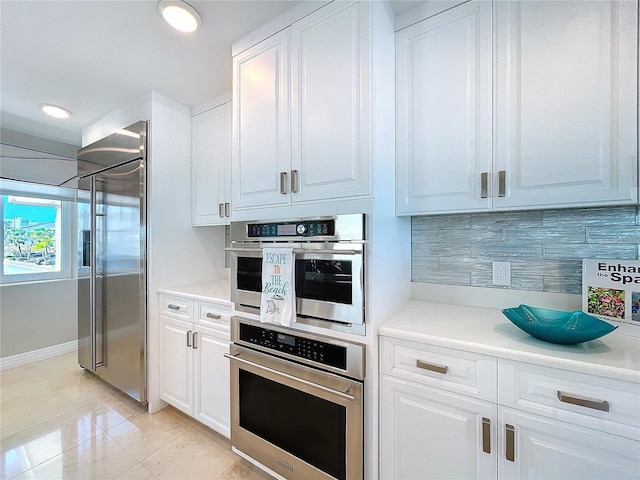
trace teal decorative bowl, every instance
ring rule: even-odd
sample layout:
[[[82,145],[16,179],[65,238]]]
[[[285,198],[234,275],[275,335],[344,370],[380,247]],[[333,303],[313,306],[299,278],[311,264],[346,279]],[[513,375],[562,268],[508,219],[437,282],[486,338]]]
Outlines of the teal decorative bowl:
[[[557,344],[571,345],[596,339],[615,330],[617,327],[597,318],[579,311],[569,312],[532,307],[525,305],[502,310],[503,314],[513,323],[521,329],[538,339]]]

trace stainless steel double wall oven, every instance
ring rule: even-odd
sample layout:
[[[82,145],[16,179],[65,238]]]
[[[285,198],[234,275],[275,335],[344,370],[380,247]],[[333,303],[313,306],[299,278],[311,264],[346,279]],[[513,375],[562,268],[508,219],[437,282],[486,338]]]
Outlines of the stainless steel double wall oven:
[[[296,327],[302,329],[307,325],[359,334],[365,334],[364,281],[365,215],[361,214],[269,222],[237,222],[231,224],[231,297],[237,311],[259,314],[262,286],[262,248],[266,246],[284,246],[293,248],[295,256]]]
[[[234,448],[282,477],[290,479],[319,479],[362,480],[364,471],[363,400],[365,369],[365,345],[349,339],[338,331],[363,335],[365,330],[364,301],[364,277],[365,215],[342,215],[331,217],[268,222],[244,222],[231,224],[232,298],[237,312],[259,314],[262,285],[262,247],[284,246],[294,248],[297,319],[289,327],[260,322],[255,315],[232,317],[230,358],[231,378],[231,439]]]

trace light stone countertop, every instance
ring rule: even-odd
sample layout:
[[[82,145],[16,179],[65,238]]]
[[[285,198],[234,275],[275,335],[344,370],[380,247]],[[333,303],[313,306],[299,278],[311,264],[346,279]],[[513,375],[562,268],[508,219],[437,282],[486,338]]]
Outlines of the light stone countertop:
[[[500,309],[439,303],[413,300],[408,303],[391,318],[380,325],[378,335],[402,339],[488,355],[496,357],[622,380],[640,383],[640,338],[622,334],[612,333],[595,340],[575,345],[557,345],[536,339],[512,324],[502,313]]]
[[[232,306],[230,299],[230,279],[223,279],[215,281],[167,287],[157,289],[157,293],[161,294],[182,296],[199,301],[212,302]]]

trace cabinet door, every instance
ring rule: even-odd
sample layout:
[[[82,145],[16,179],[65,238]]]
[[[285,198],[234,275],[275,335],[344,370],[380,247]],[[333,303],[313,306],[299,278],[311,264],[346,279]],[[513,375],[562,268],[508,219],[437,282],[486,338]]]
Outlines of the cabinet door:
[[[495,197],[494,209],[507,209],[553,205],[562,206],[583,206],[637,202],[637,1],[502,1],[495,3],[495,83],[496,109],[494,182],[499,183],[499,171],[505,172],[505,197]]]
[[[491,2],[473,1],[454,8],[396,33],[397,116],[396,159],[397,165],[396,208],[398,214],[432,213],[488,210],[491,205],[490,171],[491,167]]]
[[[291,157],[290,149],[289,100],[289,28],[233,57],[233,149],[232,155],[233,209],[290,204],[289,188]]]
[[[496,479],[496,468],[497,429],[495,422],[497,416],[495,404],[411,383],[383,375],[381,379],[380,422],[381,478],[398,480],[457,479]]]
[[[569,480],[636,479],[640,478],[640,441],[617,436],[557,421],[507,408],[500,407],[500,416],[499,477],[507,479],[522,479]],[[506,433],[506,425],[513,426],[513,434]],[[513,451],[512,460],[507,459],[507,451]]]
[[[192,416],[193,396],[193,372],[192,347],[187,344],[192,342],[193,324],[172,319],[164,316],[160,316],[160,363],[161,367],[160,376],[160,384],[161,398],[172,405]]]
[[[292,124],[292,170],[297,171],[292,174],[292,202],[300,202],[370,194],[369,107],[369,36],[368,5],[353,2],[344,4],[337,2],[310,15],[291,26]]]
[[[230,369],[229,362],[223,355],[229,352],[229,333],[198,327],[197,332],[197,337],[194,343],[195,365],[195,417],[200,421],[228,438],[230,437],[230,390],[229,377]]]
[[[193,225],[220,225],[229,223],[230,201],[231,139],[231,103],[226,103],[193,117],[192,122],[192,217]]]

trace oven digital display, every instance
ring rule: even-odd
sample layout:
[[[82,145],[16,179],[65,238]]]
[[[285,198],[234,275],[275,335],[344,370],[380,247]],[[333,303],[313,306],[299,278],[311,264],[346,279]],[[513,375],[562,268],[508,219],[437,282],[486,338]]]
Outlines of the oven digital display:
[[[296,235],[296,226],[295,222],[290,224],[281,224],[277,225],[277,235],[280,236],[292,236]]]
[[[296,346],[295,337],[279,333],[277,335],[277,342],[280,343],[286,344],[292,346]]]

